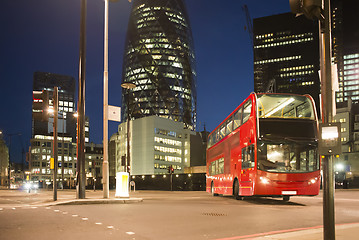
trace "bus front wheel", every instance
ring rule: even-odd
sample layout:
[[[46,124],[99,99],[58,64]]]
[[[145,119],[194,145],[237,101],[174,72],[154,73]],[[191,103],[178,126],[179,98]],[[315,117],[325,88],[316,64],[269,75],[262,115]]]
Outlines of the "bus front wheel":
[[[283,201],[287,202],[288,201],[290,200],[290,196],[283,196]]]

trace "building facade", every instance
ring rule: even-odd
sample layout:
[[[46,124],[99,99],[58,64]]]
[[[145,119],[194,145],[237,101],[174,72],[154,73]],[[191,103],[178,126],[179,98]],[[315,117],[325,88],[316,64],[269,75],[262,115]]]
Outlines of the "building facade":
[[[73,77],[50,73],[42,72],[35,72],[33,79],[33,112],[35,111],[34,107],[38,99],[35,99],[35,93],[40,92],[44,90],[48,92],[48,104],[50,108],[53,106],[53,94],[55,86],[59,88],[58,93],[58,107],[59,105],[58,124],[58,178],[62,180],[62,163],[64,171],[64,180],[69,182],[75,178],[76,170],[76,119],[74,115],[76,111],[75,104],[75,80]],[[31,180],[42,182],[43,184],[50,184],[53,174],[50,168],[50,159],[54,157],[53,148],[53,118],[50,114],[47,120],[39,120],[33,116],[32,121],[32,137],[30,140],[31,147],[30,148],[29,167],[30,167]],[[46,112],[42,114],[48,114]]]
[[[94,187],[94,189],[98,188],[103,186],[102,185],[101,181],[103,174],[102,175],[103,157],[103,145],[101,144],[87,143],[85,146],[85,168],[87,183],[87,185],[90,185]]]
[[[350,98],[354,104],[359,102],[359,82],[357,81],[358,77],[355,71],[359,69],[358,64],[359,42],[359,27],[353,27],[353,23],[357,21],[357,14],[359,10],[359,2],[355,0],[348,0],[344,1],[340,0],[331,0],[332,6],[332,37],[333,57],[334,63],[336,63],[338,67],[338,72],[339,90],[336,94],[336,99],[337,107],[341,108],[346,106]]]
[[[124,108],[122,119],[136,119],[153,115],[184,123],[187,129],[195,129],[196,125],[196,79],[194,50],[192,36],[189,20],[183,0],[134,0],[127,31],[127,38],[125,48],[122,83],[133,83],[136,87],[132,89],[124,90],[122,96],[123,110]]]
[[[346,102],[350,100],[354,103],[359,103],[359,42],[358,44],[358,52],[356,53],[345,55],[343,57],[343,70],[341,76],[340,86],[339,90],[340,90],[337,94],[337,101],[340,102]]]
[[[130,162],[129,167],[131,175],[166,174],[171,165],[174,169],[174,173],[183,173],[185,168],[191,166],[191,151],[190,144],[191,136],[196,133],[186,128],[183,123],[155,116],[150,116],[130,121]],[[119,125],[118,130],[118,139],[116,149],[117,162],[116,171],[118,172],[125,171],[127,148],[127,124],[126,122]]]
[[[359,104],[353,104],[350,99],[344,103],[347,105],[345,107],[337,108],[337,113],[334,118],[335,121],[341,123],[341,132],[342,154],[336,158],[335,167],[334,166],[337,181],[341,181],[346,178],[348,179],[359,178]]]
[[[311,21],[302,16],[296,17],[291,13],[287,13],[277,15],[259,18],[253,20],[254,56],[254,92],[261,92],[293,93],[302,94],[309,94],[314,98],[317,108],[319,113],[319,106],[320,82],[318,73],[320,64],[319,55],[318,26],[317,21]]]

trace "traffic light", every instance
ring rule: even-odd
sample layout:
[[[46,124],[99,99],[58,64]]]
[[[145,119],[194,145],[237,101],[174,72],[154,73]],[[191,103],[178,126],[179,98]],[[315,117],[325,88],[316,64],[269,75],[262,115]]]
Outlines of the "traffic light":
[[[289,0],[290,7],[292,12],[298,15],[304,14],[307,18],[312,20],[315,19],[323,19],[322,10],[322,0]]]
[[[170,174],[174,173],[174,169],[172,165],[169,165],[167,168],[169,174]]]
[[[40,91],[33,91],[33,104],[32,109],[33,119],[41,121],[48,121],[49,115],[47,111],[49,107],[49,100],[48,91],[44,90]]]

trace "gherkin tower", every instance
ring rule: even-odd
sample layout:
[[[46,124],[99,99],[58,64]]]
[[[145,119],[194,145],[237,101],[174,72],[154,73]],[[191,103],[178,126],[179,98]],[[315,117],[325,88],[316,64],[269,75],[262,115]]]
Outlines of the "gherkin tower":
[[[194,50],[192,36],[189,20],[183,0],[135,0],[133,4],[128,27],[125,48],[123,70],[122,83],[133,83],[137,87],[127,90],[123,89],[122,99],[124,111],[123,112],[123,119],[135,119],[153,115],[174,120],[174,121],[183,122],[188,129],[195,129],[196,125],[196,79]]]

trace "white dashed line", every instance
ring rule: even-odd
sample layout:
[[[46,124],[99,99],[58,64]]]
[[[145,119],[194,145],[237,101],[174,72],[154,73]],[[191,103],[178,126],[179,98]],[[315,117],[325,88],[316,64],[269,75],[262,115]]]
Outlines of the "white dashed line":
[[[54,212],[60,212],[60,210],[54,210]]]
[[[102,223],[98,222],[94,224],[98,225],[102,225]]]
[[[87,221],[89,219],[87,218],[82,218],[82,220]]]
[[[37,207],[30,207],[33,209],[37,209]]]
[[[68,212],[63,212],[63,214],[68,214]]]
[[[12,210],[16,210],[15,206],[13,209],[12,207]]]
[[[126,232],[126,234],[130,235],[134,235],[136,233],[132,232]]]
[[[108,229],[113,229],[115,227],[113,226],[107,226]]]
[[[44,209],[51,209],[51,207],[47,207]]]
[[[0,211],[4,210],[2,209],[4,208],[0,208]]]
[[[72,215],[72,217],[78,217],[78,215]]]

